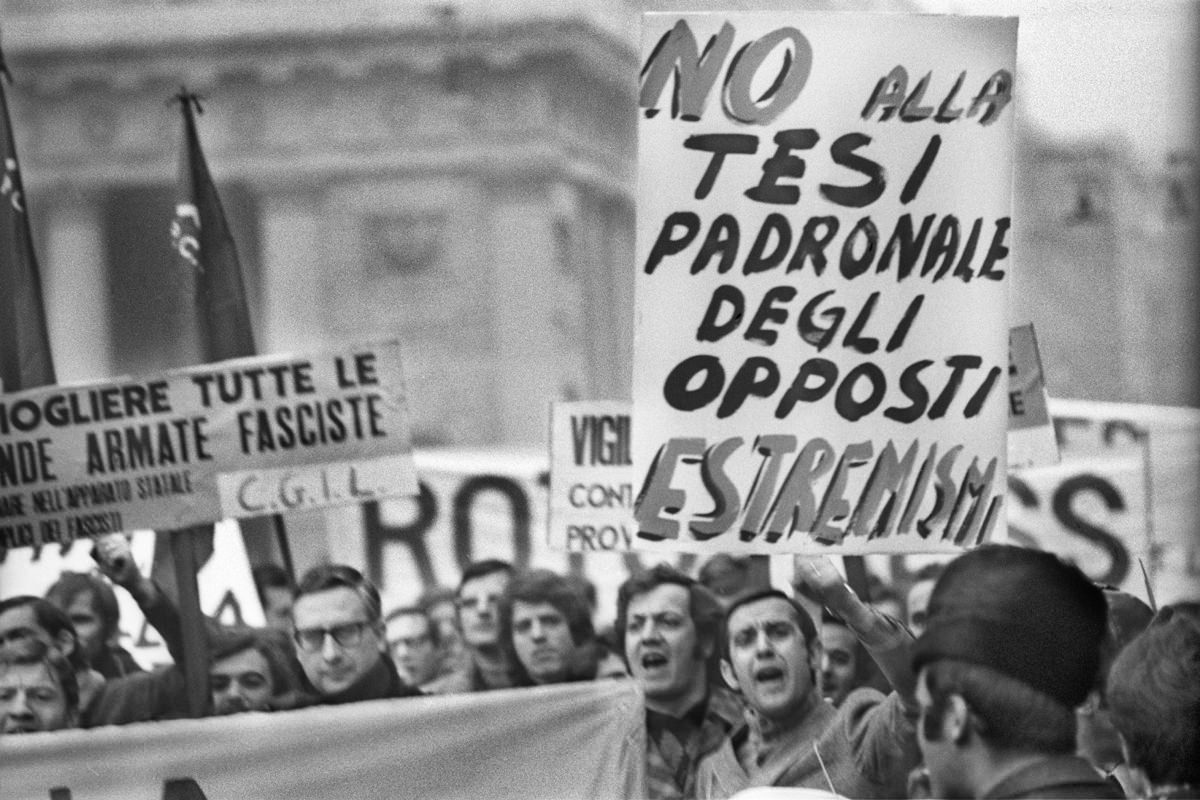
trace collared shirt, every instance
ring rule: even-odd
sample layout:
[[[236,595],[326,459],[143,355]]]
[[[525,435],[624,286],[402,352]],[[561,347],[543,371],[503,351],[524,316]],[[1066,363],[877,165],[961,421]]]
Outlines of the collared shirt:
[[[1121,800],[1124,796],[1118,785],[1107,779],[1084,759],[1074,755],[1053,755],[1028,765],[1005,777],[982,795],[991,800],[1019,800],[1023,798],[1087,798]]]
[[[736,694],[722,687],[710,686],[707,697],[679,718],[647,709],[647,746],[646,779],[648,797],[652,800],[671,800],[694,796],[696,768],[700,758],[718,748],[743,718],[743,704]]]

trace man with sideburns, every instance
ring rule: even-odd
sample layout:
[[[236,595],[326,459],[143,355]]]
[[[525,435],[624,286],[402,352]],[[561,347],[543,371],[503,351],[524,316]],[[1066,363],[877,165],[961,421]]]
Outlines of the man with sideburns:
[[[698,798],[727,798],[755,786],[775,786],[820,789],[851,798],[904,796],[908,774],[919,761],[915,727],[917,708],[909,655],[912,637],[901,623],[861,602],[826,557],[796,563],[802,580],[814,589],[827,609],[841,618],[865,646],[895,689],[888,696],[868,687],[851,692],[837,709],[822,697],[819,677],[823,646],[816,626],[803,606],[779,590],[765,589],[740,597],[727,611],[720,641],[722,651],[721,672],[728,685],[738,688],[748,709],[743,723],[699,764],[696,781]]]

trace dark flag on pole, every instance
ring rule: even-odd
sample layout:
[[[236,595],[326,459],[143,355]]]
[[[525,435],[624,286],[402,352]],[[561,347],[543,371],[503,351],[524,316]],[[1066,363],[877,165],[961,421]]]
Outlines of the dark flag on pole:
[[[205,363],[256,354],[241,267],[220,199],[208,169],[196,131],[195,113],[203,113],[198,97],[183,88],[176,97],[183,117],[183,136],[176,198],[170,232],[173,255],[171,283],[184,295],[182,327],[193,360]],[[201,525],[181,530],[157,532],[152,574],[159,584],[178,599],[183,625],[183,668],[187,683],[188,707],[192,717],[202,716],[207,706],[208,649],[195,574],[213,553],[213,525]]]
[[[198,137],[194,113],[202,110],[197,95],[182,91],[173,99],[179,103],[183,118],[183,138],[178,169],[178,181],[170,233],[173,254],[171,282],[184,297],[180,326],[193,362],[203,363],[256,354],[240,263],[219,196],[210,174]],[[158,532],[151,575],[170,594],[178,597],[178,580],[172,555],[171,532]],[[213,550],[212,526],[199,526],[190,537],[195,543],[195,567],[199,568],[211,557]]]
[[[198,138],[195,113],[203,113],[199,98],[184,88],[174,99],[180,104],[184,124],[175,208],[170,230],[176,280],[186,293],[185,312],[190,317],[186,324],[193,337],[191,348],[199,362],[212,362],[256,354],[248,301],[236,246]],[[240,523],[243,532],[253,535],[274,535],[281,560],[290,577],[294,572],[282,517],[274,515],[267,518],[242,519]],[[211,535],[206,546],[197,552],[202,565],[212,553]]]
[[[56,383],[42,297],[41,283],[29,225],[26,201],[3,82],[11,79],[0,53],[0,157],[3,163],[3,174],[0,180],[0,391],[9,392]]]
[[[189,310],[195,313],[201,361],[210,362],[252,355],[256,353],[240,263],[219,196],[208,169],[197,134],[194,111],[202,113],[198,97],[185,91],[176,97],[180,104],[184,123],[184,140],[180,159],[177,197],[170,231],[172,247],[176,255],[176,269],[182,284],[194,293],[194,302]]]

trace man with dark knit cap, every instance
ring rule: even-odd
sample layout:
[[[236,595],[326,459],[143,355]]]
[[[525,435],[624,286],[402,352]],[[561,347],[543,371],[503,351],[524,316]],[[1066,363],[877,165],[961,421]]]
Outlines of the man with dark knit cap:
[[[918,738],[935,798],[1122,798],[1121,790],[1075,753],[1076,709],[1094,686],[1106,624],[1107,607],[1101,591],[1076,568],[1047,553],[1005,545],[985,545],[951,561],[931,592],[927,627],[913,650],[913,667],[918,675],[917,697],[921,710]]]

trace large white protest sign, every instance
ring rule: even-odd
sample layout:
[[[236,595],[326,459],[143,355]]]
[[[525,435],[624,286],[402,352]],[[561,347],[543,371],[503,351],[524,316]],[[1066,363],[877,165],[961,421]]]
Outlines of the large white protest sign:
[[[1003,536],[1008,325],[1005,315],[1011,220],[1013,85],[1017,24],[1011,19],[774,12],[758,14],[646,14],[643,25],[634,377],[634,466],[639,486],[638,547],[759,552],[950,552]]]
[[[82,385],[43,388],[0,396],[0,548],[69,542],[78,538],[137,528],[175,528],[233,517],[255,516],[413,493],[416,489],[398,343],[391,342],[314,355],[252,357],[148,376]]]

